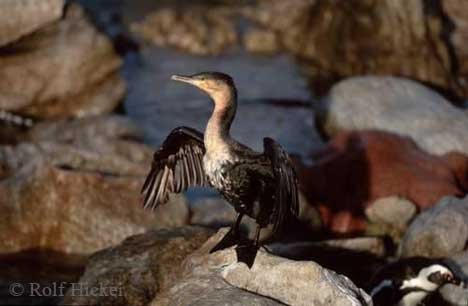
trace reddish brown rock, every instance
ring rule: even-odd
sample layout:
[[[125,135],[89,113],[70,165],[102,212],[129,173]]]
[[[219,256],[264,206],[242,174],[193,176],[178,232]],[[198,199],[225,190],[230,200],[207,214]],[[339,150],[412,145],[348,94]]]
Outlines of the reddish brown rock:
[[[364,209],[380,198],[398,195],[408,199],[417,205],[421,210],[433,206],[444,196],[448,195],[461,196],[466,193],[468,157],[458,153],[451,153],[441,156],[432,155],[424,152],[411,140],[391,133],[376,131],[364,131],[360,132],[344,132],[339,134],[329,142],[328,146],[315,156],[316,162],[310,167],[299,167],[299,174],[302,187],[308,196],[310,201],[317,204],[324,222],[329,229],[336,232],[364,231],[366,224],[364,214]]]

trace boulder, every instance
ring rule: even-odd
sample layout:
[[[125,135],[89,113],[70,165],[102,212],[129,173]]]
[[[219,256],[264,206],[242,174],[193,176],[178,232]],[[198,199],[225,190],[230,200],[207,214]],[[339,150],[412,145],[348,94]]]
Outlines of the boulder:
[[[344,130],[354,130],[377,129],[411,137],[423,150],[435,154],[443,154],[453,151],[468,154],[468,134],[464,131],[468,130],[468,119],[463,111],[455,107],[437,93],[422,85],[407,79],[395,77],[361,76],[347,79],[336,84],[322,100],[317,109],[317,115],[320,128],[325,134],[331,137]]]
[[[447,19],[451,26],[451,29],[448,35],[449,42],[456,56],[460,75],[462,75],[462,83],[468,75],[468,51],[467,47],[468,33],[468,2],[461,0],[445,0],[440,2]]]
[[[24,0],[20,1],[16,0],[4,0],[0,2],[0,47],[17,40],[24,36],[29,34],[57,20],[62,16],[64,4],[64,0]]]
[[[327,147],[314,154],[315,162],[309,167],[296,162],[300,184],[310,203],[318,207],[325,226],[333,232],[341,233],[365,231],[366,226],[365,210],[374,205],[376,200],[387,197],[397,196],[407,199],[413,203],[421,210],[435,205],[445,195],[463,196],[468,190],[468,181],[466,175],[468,157],[457,153],[450,153],[443,156],[437,156],[429,154],[420,149],[411,139],[391,133],[379,131],[340,132],[328,143]]]
[[[380,198],[373,202],[365,211],[366,216],[371,224],[375,225],[378,234],[387,234],[391,236],[396,240],[402,237],[410,222],[417,213],[417,209],[414,203],[404,198],[396,196],[389,196],[391,197]]]
[[[125,84],[118,71],[122,63],[121,58],[117,56],[109,39],[94,27],[82,9],[76,4],[71,4],[66,11],[63,19],[43,27],[32,35],[25,37],[14,44],[2,47],[0,58],[0,80],[0,109],[40,118],[80,117],[105,113],[112,111],[119,103],[125,92]]]
[[[184,260],[183,264],[182,273],[185,277],[181,279],[162,296],[156,298],[153,302],[152,306],[175,305],[188,305],[187,301],[196,301],[202,297],[206,299],[219,290],[226,290],[227,285],[246,290],[252,294],[256,294],[289,305],[373,305],[366,293],[359,289],[347,278],[324,268],[311,261],[295,261],[272,255],[260,249],[251,270],[243,263],[238,263],[234,249],[232,248],[210,254],[209,251],[221,238],[226,232],[225,228],[212,237],[199,249]],[[214,304],[200,304],[193,302],[189,305],[216,305]],[[247,303],[243,305],[260,305],[257,303]]]
[[[399,250],[399,254],[404,257],[411,257],[415,256],[428,257],[449,257],[465,249],[468,239],[468,197],[461,199],[450,197],[445,197],[434,207],[420,214],[411,224],[402,240]]]
[[[216,4],[203,2],[194,2],[187,6],[168,6],[160,7],[131,26],[132,30],[145,40],[159,46],[170,46],[194,54],[201,55],[226,53],[234,49],[239,49],[238,42],[242,42],[242,47],[250,52],[267,54],[287,52],[305,61],[304,69],[310,77],[315,90],[321,91],[331,83],[342,78],[362,74],[388,74],[405,76],[428,83],[460,96],[465,96],[467,88],[455,67],[458,58],[451,53],[452,46],[444,37],[451,30],[444,11],[439,2],[413,1],[410,6],[403,0],[338,1],[330,0],[321,1],[299,0],[288,1],[276,0],[250,2],[228,1],[216,1]],[[363,54],[369,55],[364,62],[362,59]]]
[[[238,38],[234,24],[230,17],[233,13],[232,10],[225,8],[215,8],[209,9],[205,6],[195,5],[191,5],[189,9],[171,8],[164,8],[156,11],[148,15],[141,21],[132,24],[131,30],[146,41],[159,46],[174,47],[193,54],[200,55],[216,55],[221,53],[229,47],[235,46]]]
[[[0,204],[3,214],[0,224],[1,234],[0,253],[10,253],[28,249],[41,248],[64,253],[88,254],[105,247],[118,243],[128,236],[140,233],[152,228],[161,228],[185,225],[188,221],[188,209],[183,196],[176,197],[167,205],[158,207],[154,213],[145,212],[140,204],[139,192],[151,160],[152,149],[136,142],[122,139],[129,136],[134,128],[130,123],[119,117],[101,118],[93,121],[89,118],[84,120],[90,125],[84,127],[85,123],[78,121],[51,123],[46,123],[33,129],[30,136],[32,142],[23,142],[15,146],[0,146],[0,192],[6,196],[0,198]],[[103,131],[100,136],[93,135],[92,131]],[[122,126],[111,131],[118,123]],[[57,138],[55,141],[47,137]],[[42,126],[41,131],[35,130]]]
[[[375,237],[367,237],[345,238],[316,241],[310,241],[311,237],[318,239],[317,235],[309,234],[309,241],[305,241],[289,243],[273,243],[267,245],[268,251],[275,255],[285,257],[289,259],[303,261],[313,261],[325,268],[348,277],[358,286],[366,286],[369,280],[369,276],[374,274],[379,267],[385,262],[385,258],[389,253],[383,238]]]
[[[432,84],[463,96],[466,92],[467,86],[459,84],[457,72],[451,67],[457,59],[450,54],[451,46],[444,40],[443,35],[449,28],[444,19],[444,12],[437,3],[420,0],[412,1],[410,5],[405,0],[335,1],[331,0],[319,1],[300,0],[288,1],[274,0],[276,1],[258,1],[258,5],[244,9],[244,16],[257,23],[257,28],[265,30],[265,36],[269,36],[273,33],[277,34],[278,46],[308,61],[307,70],[317,91],[340,78],[363,74],[401,75]],[[363,61],[363,54],[367,55]]]
[[[147,305],[152,299],[169,285],[181,278],[180,265],[186,256],[192,252],[208,239],[211,231],[197,227],[183,227],[178,229],[151,231],[130,237],[117,246],[97,252],[90,257],[84,273],[75,287],[71,287],[62,301],[62,305],[123,305],[134,306]],[[100,287],[106,288],[110,294],[91,295],[82,293]]]

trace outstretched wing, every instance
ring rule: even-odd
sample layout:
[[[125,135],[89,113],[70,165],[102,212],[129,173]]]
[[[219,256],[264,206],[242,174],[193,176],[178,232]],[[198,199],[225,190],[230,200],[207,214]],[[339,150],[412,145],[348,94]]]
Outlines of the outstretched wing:
[[[276,188],[275,201],[271,218],[271,222],[273,225],[273,232],[277,232],[279,228],[284,222],[289,215],[298,216],[299,212],[299,205],[297,183],[297,177],[291,161],[285,150],[276,142],[270,138],[264,138],[264,154],[270,159],[274,176],[276,181]]]
[[[144,197],[143,203],[144,207],[154,209],[160,204],[167,201],[170,193],[178,193],[183,191],[192,186],[208,186],[208,180],[203,168],[203,157],[205,150],[203,139],[203,134],[191,128],[185,127],[178,127],[171,132],[164,142],[161,148],[154,153],[154,155],[151,169],[142,187],[142,193]]]

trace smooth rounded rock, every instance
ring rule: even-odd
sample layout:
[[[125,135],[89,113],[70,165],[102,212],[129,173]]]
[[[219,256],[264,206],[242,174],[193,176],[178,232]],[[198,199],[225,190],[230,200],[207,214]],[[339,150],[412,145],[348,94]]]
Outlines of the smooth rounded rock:
[[[461,199],[451,197],[445,197],[434,207],[420,214],[411,224],[402,240],[399,250],[399,254],[404,257],[422,256],[423,257],[449,257],[463,250],[466,246],[468,239],[468,197]]]
[[[5,51],[9,56],[0,55],[0,80],[0,108],[29,116],[40,118],[56,118],[81,117],[106,113],[110,112],[115,109],[124,95],[126,88],[125,84],[118,71],[122,63],[121,59],[115,52],[111,41],[102,33],[97,30],[81,7],[74,3],[68,6],[63,18],[40,29],[32,35],[20,40],[14,47],[5,46]]]
[[[407,79],[395,77],[367,76],[359,76],[347,79],[336,84],[322,101],[318,109],[318,115],[321,128],[328,136],[332,136],[343,130],[357,130],[376,129],[391,132],[412,138],[424,151],[435,154],[442,154],[454,151],[468,154],[468,119],[464,112],[450,104],[447,100],[434,91],[416,82]]]

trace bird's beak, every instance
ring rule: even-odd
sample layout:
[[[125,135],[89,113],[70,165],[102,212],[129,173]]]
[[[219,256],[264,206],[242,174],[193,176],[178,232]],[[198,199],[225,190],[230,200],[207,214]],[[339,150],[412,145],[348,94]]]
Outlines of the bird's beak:
[[[461,279],[451,274],[449,274],[445,276],[446,278],[447,283],[450,283],[456,285],[460,285],[461,283]]]
[[[192,77],[188,76],[176,75],[172,75],[171,78],[173,80],[187,83],[192,84],[194,83],[194,79]]]

